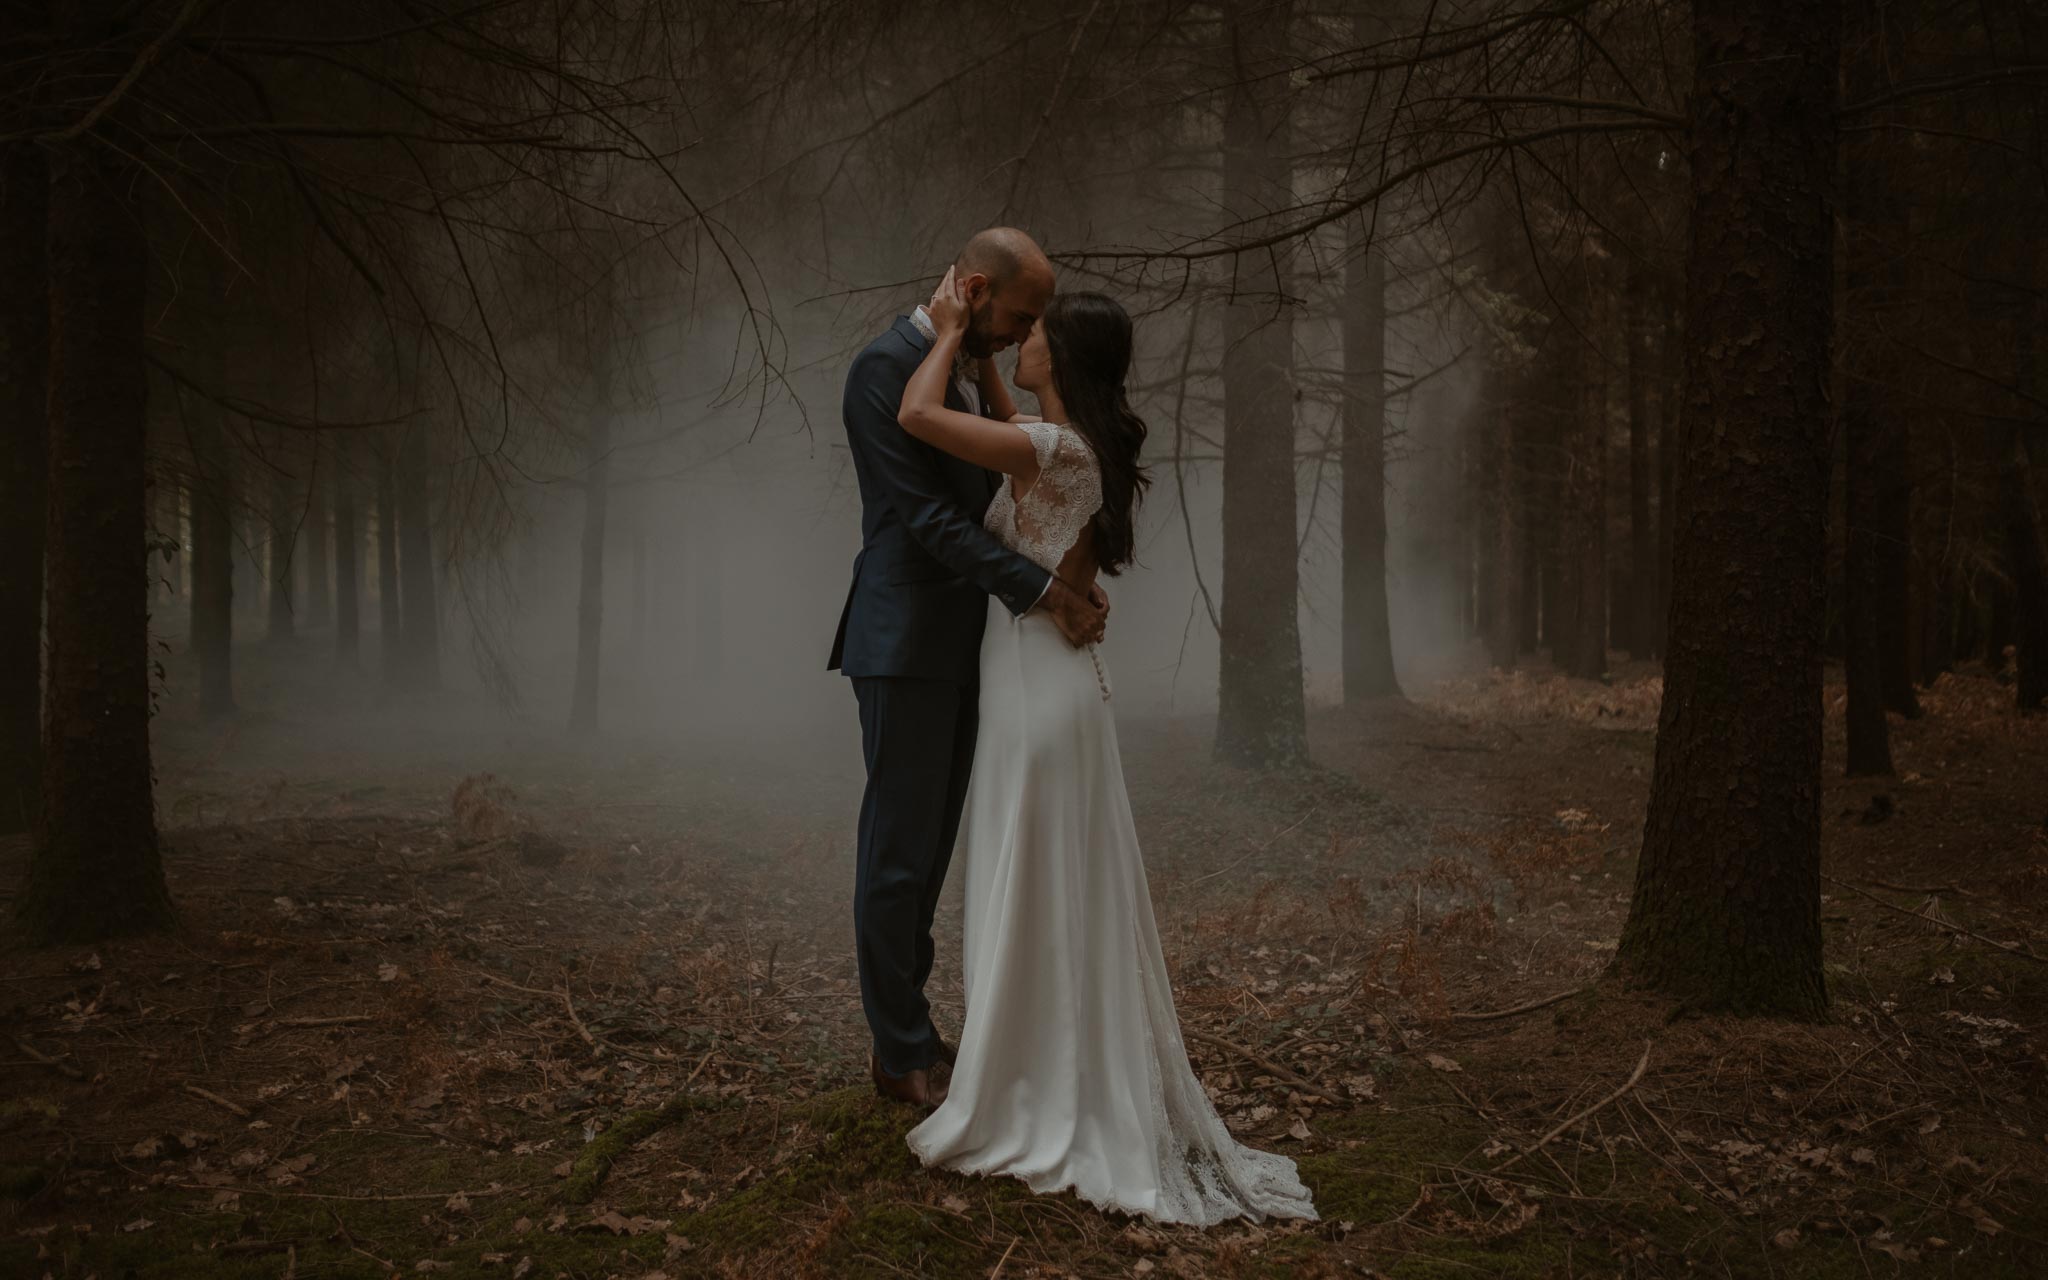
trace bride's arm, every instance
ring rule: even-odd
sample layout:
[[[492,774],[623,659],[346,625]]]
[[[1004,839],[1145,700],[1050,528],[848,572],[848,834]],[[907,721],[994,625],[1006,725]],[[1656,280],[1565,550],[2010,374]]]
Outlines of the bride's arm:
[[[958,294],[953,271],[949,271],[929,310],[937,336],[905,388],[897,421],[910,435],[962,460],[1015,477],[1021,489],[1036,480],[1039,468],[1031,437],[1016,425],[945,408],[944,394],[966,325],[966,303]]]
[[[1010,391],[997,370],[993,359],[984,357],[977,361],[978,382],[988,417],[1015,424],[1034,420],[1018,411]]]

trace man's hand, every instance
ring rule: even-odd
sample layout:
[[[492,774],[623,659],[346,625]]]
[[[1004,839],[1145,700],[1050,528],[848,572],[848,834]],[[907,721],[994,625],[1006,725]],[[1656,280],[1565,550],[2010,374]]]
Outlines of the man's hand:
[[[1070,644],[1078,648],[1101,640],[1105,632],[1108,601],[1098,587],[1092,587],[1087,597],[1075,592],[1055,576],[1043,599],[1043,603]]]

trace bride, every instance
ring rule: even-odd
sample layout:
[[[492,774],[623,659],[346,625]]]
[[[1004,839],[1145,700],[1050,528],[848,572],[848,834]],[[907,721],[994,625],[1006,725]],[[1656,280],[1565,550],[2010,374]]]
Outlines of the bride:
[[[1207,1225],[1242,1216],[1315,1218],[1315,1210],[1290,1158],[1243,1147],[1230,1137],[1192,1070],[1183,1047],[1122,772],[1106,671],[1093,645],[1076,650],[1042,611],[1015,617],[992,598],[980,658],[980,723],[960,849],[966,868],[964,935],[965,1022],[949,1090],[940,1106],[907,1135],[910,1146],[927,1166],[1015,1176],[1040,1193],[1069,1189],[1096,1205],[1169,1222]],[[1085,594],[1099,573],[1114,575],[1132,560],[1135,510],[1148,478],[1138,459],[1146,431],[1123,391],[1132,349],[1131,319],[1116,301],[1094,292],[1058,295],[1019,351],[1015,381],[1038,397],[1041,421],[1019,413],[990,360],[978,366],[986,417],[948,410],[943,402],[970,311],[950,270],[927,310],[937,336],[904,391],[899,420],[909,435],[1004,476],[983,523],[1002,541]]]

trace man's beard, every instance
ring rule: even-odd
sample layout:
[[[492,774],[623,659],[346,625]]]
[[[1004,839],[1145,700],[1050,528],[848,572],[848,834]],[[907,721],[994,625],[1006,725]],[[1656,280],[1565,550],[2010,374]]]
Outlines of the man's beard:
[[[993,302],[985,302],[978,308],[971,311],[967,328],[961,339],[961,349],[969,356],[976,359],[991,358],[996,352],[997,337],[992,324]]]

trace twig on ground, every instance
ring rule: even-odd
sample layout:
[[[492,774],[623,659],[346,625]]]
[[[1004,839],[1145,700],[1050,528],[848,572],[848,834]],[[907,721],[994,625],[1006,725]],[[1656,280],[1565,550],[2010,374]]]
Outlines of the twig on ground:
[[[1527,1156],[1539,1150],[1574,1125],[1580,1123],[1629,1093],[1640,1080],[1646,1069],[1650,1056],[1651,1044],[1646,1040],[1643,1052],[1630,1076],[1620,1087],[1597,1102],[1583,1109],[1556,1126],[1531,1146],[1514,1155],[1494,1169],[1495,1174],[1504,1171]]]
[[[56,1071],[65,1076],[76,1081],[86,1081],[87,1074],[73,1062],[44,1054],[23,1038],[19,1036],[12,1036],[12,1041],[19,1050],[33,1060]]]
[[[2037,954],[2016,943],[2001,942],[1950,921],[1937,922],[1939,928],[1968,936],[2005,953],[2019,956],[2043,964],[2048,964],[2048,958]],[[1924,922],[1928,920],[1927,916],[1896,905],[1858,886],[1823,873],[1821,879],[1846,889],[1895,913]]]
[[[655,1065],[670,1065],[674,1057],[657,1057],[626,1048],[606,1039],[595,1036],[580,1017],[566,987],[546,990],[521,985],[478,970],[478,976],[493,984],[534,995],[552,997],[560,1001],[581,1039],[595,1051],[607,1050],[620,1056]]]
[[[1268,849],[1304,824],[1320,810],[1320,804],[1311,807],[1294,822],[1229,864],[1188,881],[1181,887],[1191,887],[1231,871]]]
[[[1232,1053],[1257,1066],[1270,1075],[1294,1087],[1297,1091],[1334,1104],[1340,1101],[1325,1089],[1262,1055],[1238,1043],[1192,1027],[1182,1026],[1183,1039],[1192,1039]]]
[[[203,1087],[187,1082],[182,1087],[184,1092],[210,1102],[227,1110],[238,1117],[249,1118],[252,1114],[247,1108]]]
[[[1455,1012],[1450,1015],[1453,1021],[1487,1021],[1507,1018],[1534,1011],[1550,1006],[1590,990],[1588,986],[1582,986],[1502,1010],[1461,1013]]]
[[[1921,887],[1900,885],[1877,879],[1872,879],[1871,883],[1881,888],[1904,893],[1930,895],[1948,894],[1958,896],[1971,896],[1965,890],[1953,885],[1944,885]]]
[[[279,1028],[304,1029],[346,1026],[366,1024],[375,1021],[375,1015],[365,1014],[295,1017],[276,1020],[274,1025]]]

